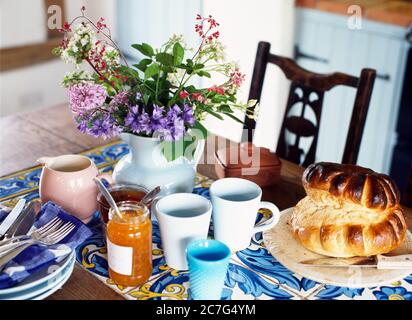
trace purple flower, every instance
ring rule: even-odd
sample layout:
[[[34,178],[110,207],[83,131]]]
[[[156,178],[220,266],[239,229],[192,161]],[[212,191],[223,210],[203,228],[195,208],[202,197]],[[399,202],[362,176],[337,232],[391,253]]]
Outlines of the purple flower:
[[[167,119],[165,118],[163,114],[164,112],[164,108],[156,105],[153,105],[153,110],[151,120],[151,129],[152,131],[156,131],[161,129],[164,128],[167,123]]]
[[[161,139],[167,141],[175,141],[179,140],[183,138],[185,133],[184,121],[179,117],[175,117],[174,119],[169,119],[168,124],[163,128],[156,131],[156,133],[160,138]]]
[[[128,113],[125,119],[125,125],[131,128],[130,129],[130,130],[135,133],[139,133],[141,130],[140,131],[139,120],[139,110],[138,106],[132,106],[134,107],[130,108]]]
[[[80,83],[74,85],[70,87],[68,91],[70,107],[73,113],[80,115],[88,111],[93,110],[103,105],[107,96],[105,88],[101,85],[88,83]]]
[[[137,92],[135,96],[136,100],[140,100],[142,98],[142,94],[139,92]]]
[[[90,134],[91,134],[96,137],[101,137],[105,139],[111,138],[121,133],[122,129],[116,125],[113,119],[107,114],[105,114],[102,118],[100,117],[94,120],[92,124],[92,126],[89,130]]]
[[[181,111],[178,105],[174,105],[174,106],[170,108],[165,119],[166,121],[162,128],[158,128],[155,132],[162,140],[171,141],[175,141],[180,139],[184,137],[185,131],[184,120],[180,117]]]
[[[148,135],[152,133],[152,129],[151,120],[149,114],[143,111],[139,118],[139,120],[140,130]]]
[[[195,124],[195,120],[193,112],[193,110],[188,104],[184,104],[183,112],[182,114],[182,118],[184,121],[186,123],[191,126],[192,126]]]
[[[149,115],[144,111],[143,110],[141,114],[139,114],[139,107],[137,106],[133,106],[135,107],[130,108],[128,113],[125,119],[125,125],[128,126],[133,133],[137,133],[144,132],[148,135],[152,133],[151,124],[151,119]]]
[[[124,91],[120,92],[113,97],[109,105],[110,109],[111,107],[112,109],[122,105],[128,105],[129,101],[129,92],[127,91]]]
[[[88,121],[83,119],[84,120],[80,120],[80,122],[78,124],[77,129],[82,133],[88,133],[89,129],[88,131]]]

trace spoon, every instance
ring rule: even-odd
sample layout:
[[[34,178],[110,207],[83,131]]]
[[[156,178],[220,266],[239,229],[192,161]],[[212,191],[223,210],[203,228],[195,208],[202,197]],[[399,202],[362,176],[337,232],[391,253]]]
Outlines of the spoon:
[[[161,187],[159,186],[157,186],[143,197],[140,202],[147,206],[151,203],[161,190]]]
[[[123,218],[123,216],[120,211],[115,201],[106,187],[102,182],[101,180],[95,177],[94,179],[93,177],[94,182],[95,182],[110,206],[119,216],[122,220]]]

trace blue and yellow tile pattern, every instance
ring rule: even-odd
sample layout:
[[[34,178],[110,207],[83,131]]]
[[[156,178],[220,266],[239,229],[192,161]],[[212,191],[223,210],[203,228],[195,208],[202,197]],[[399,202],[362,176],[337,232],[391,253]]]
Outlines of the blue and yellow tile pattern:
[[[250,247],[232,256],[222,295],[222,299],[344,299],[412,300],[412,275],[395,283],[379,287],[369,288],[345,288],[321,284],[293,273],[276,261],[264,247],[261,234],[257,234],[254,238]],[[141,287],[123,287],[115,285],[108,277],[106,251],[98,215],[89,223],[94,235],[77,248],[77,262],[114,290],[122,294],[125,298],[134,300],[163,299],[183,300],[188,298],[188,274],[171,269],[165,264],[157,222],[153,220],[153,273],[149,281]],[[30,200],[38,198],[38,185],[41,167],[34,167],[17,173],[6,176],[0,179],[0,203],[12,207],[21,197]],[[124,155],[128,152],[127,145],[120,142],[116,142],[83,153],[92,159],[102,172],[111,172],[114,164]],[[197,180],[197,186],[193,192],[209,197],[208,188],[211,182],[208,178],[198,175]],[[259,216],[260,220],[265,216],[266,212],[262,211]]]

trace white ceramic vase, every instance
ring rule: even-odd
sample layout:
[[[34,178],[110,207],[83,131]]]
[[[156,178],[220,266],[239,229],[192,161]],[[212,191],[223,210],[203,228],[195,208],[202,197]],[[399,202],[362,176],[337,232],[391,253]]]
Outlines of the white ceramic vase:
[[[163,194],[169,194],[181,192],[192,192],[195,183],[196,169],[198,163],[203,153],[204,145],[204,140],[198,140],[193,155],[193,159],[190,160],[183,156],[173,161],[168,161],[164,155],[162,149],[162,142],[157,138],[142,137],[127,133],[122,133],[121,137],[129,146],[130,152],[119,160],[113,171],[113,177],[116,184],[138,184],[149,190],[161,185],[164,189]]]

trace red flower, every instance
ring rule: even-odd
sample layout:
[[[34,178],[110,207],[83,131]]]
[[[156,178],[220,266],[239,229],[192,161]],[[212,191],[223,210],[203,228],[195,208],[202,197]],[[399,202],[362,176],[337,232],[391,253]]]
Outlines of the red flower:
[[[236,68],[235,67],[234,72],[233,71],[230,75],[230,80],[235,87],[240,87],[244,81],[245,79],[245,75],[240,72],[239,69],[240,68]]]
[[[205,100],[203,96],[202,97],[201,93],[193,93],[192,95],[192,99],[197,101],[201,103],[203,103]]]
[[[184,99],[188,98],[189,95],[187,91],[183,90],[184,91],[180,91],[179,95],[181,99]]]
[[[63,38],[60,44],[60,46],[64,49],[66,49],[68,46],[68,42],[69,42],[67,38]]]
[[[223,95],[225,92],[224,88],[216,86],[216,85],[211,86],[213,87],[208,88],[208,92],[216,92],[218,94]]]
[[[60,32],[70,32],[72,31],[71,28],[70,22],[69,24],[66,20],[66,22],[64,22],[62,29],[59,29]]]
[[[218,24],[214,18],[210,15],[206,18],[204,18],[200,15],[199,14],[196,16],[196,20],[201,20],[195,26],[195,32],[199,34],[199,35],[202,39],[206,39],[206,42],[210,42],[219,37],[219,31],[215,31],[211,34],[208,32],[212,32],[214,28],[215,28],[220,25]],[[205,23],[209,24],[208,25],[207,28],[203,28]]]
[[[97,31],[98,34],[103,28],[107,28],[107,24],[104,23],[105,19],[102,17],[97,21],[96,25],[98,30]]]

